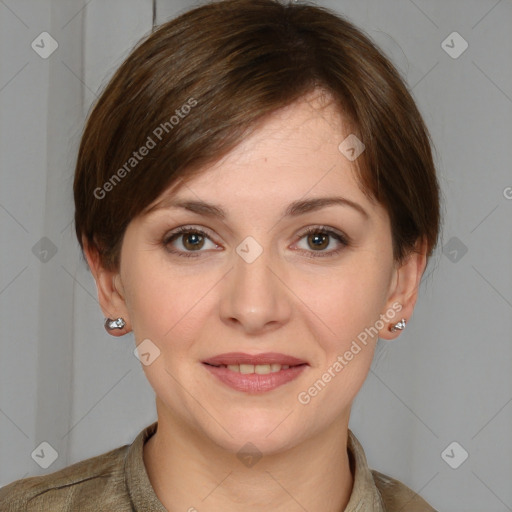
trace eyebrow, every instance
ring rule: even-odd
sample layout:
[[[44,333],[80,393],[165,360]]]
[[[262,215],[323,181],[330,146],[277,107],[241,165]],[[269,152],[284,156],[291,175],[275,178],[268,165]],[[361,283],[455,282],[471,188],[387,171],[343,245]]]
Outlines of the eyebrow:
[[[283,212],[282,218],[289,217],[295,217],[327,207],[337,205],[339,206],[350,207],[360,213],[365,219],[369,219],[369,214],[362,206],[355,202],[342,197],[322,197],[292,202]],[[216,217],[224,220],[227,216],[226,212],[219,206],[202,201],[190,200],[179,200],[168,198],[151,208],[148,212],[161,209],[180,208],[199,214],[211,217]]]

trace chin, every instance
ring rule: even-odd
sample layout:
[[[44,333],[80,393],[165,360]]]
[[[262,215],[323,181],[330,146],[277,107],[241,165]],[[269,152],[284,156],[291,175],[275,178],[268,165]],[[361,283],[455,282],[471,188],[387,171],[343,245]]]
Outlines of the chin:
[[[223,416],[222,427],[216,428],[213,433],[211,423],[205,434],[216,444],[225,450],[238,455],[248,443],[252,444],[247,449],[253,449],[259,453],[268,455],[280,453],[296,445],[302,437],[303,432],[298,431],[299,426],[294,424],[296,417],[292,420],[291,416],[286,419],[288,413],[283,414],[279,417],[269,411],[259,413],[255,412],[244,414],[235,414],[233,418],[228,414]]]

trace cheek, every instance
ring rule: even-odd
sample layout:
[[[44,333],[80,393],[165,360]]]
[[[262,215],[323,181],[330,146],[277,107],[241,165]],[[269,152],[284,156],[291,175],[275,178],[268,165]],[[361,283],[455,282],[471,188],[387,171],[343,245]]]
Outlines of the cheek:
[[[331,396],[338,404],[341,396],[346,403],[350,402],[364,382],[372,361],[379,330],[383,327],[379,316],[385,312],[386,300],[388,296],[391,262],[379,263],[378,258],[369,252],[363,255],[359,253],[346,261],[346,265],[336,273],[310,283],[301,291],[308,299],[307,304],[316,315],[309,314],[311,324],[309,328],[314,332],[318,343],[322,346],[323,357],[319,362],[316,378],[321,378],[327,372],[324,380],[335,383],[327,386],[334,392]]]
[[[354,261],[354,265],[348,265],[336,275],[324,280],[323,287],[309,288],[309,297],[312,293],[317,297],[314,309],[331,330],[334,337],[339,340],[340,346],[354,338],[364,329],[374,325],[385,307],[389,289],[389,271],[378,268],[378,263],[366,264],[357,256],[358,261]]]
[[[339,416],[347,415],[355,397],[361,388],[368,374],[373,358],[377,336],[372,329],[382,312],[383,296],[375,275],[360,276],[356,274],[340,275],[337,282],[327,281],[323,284],[330,283],[328,288],[324,287],[322,298],[317,299],[313,311],[319,312],[319,317],[309,314],[311,324],[309,326],[321,351],[321,355],[308,380],[297,396],[298,403],[310,417],[321,417],[328,421],[334,421]],[[318,296],[320,288],[309,287],[309,293]]]
[[[205,305],[208,301],[208,291],[216,285],[217,277],[197,270],[185,271],[165,261],[165,256],[153,251],[140,252],[138,258],[132,254],[126,261],[126,278],[128,282],[127,302],[134,335],[137,343],[146,338],[153,340],[162,349],[172,341],[173,351],[178,352],[187,348],[195,333],[204,322],[204,318],[199,318],[204,312]]]
[[[173,326],[173,318],[169,317],[169,311],[174,311],[173,305],[175,292],[162,277],[158,267],[154,265],[147,265],[141,260],[133,259],[127,263],[129,281],[129,290],[127,296],[127,303],[135,337],[137,341],[146,338],[159,339],[167,325],[167,330]]]

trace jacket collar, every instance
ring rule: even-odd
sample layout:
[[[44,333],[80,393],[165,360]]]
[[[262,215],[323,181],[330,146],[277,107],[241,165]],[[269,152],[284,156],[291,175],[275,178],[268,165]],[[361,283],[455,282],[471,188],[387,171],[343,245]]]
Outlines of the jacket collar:
[[[125,459],[125,484],[135,510],[139,511],[150,510],[157,512],[168,512],[159,500],[151,485],[143,460],[143,445],[156,431],[158,422],[154,422],[139,433],[135,440],[128,449]],[[349,429],[347,446],[351,470],[354,478],[352,491],[348,504],[343,512],[386,512],[381,496],[377,488],[371,471],[368,466],[363,448],[353,433]]]

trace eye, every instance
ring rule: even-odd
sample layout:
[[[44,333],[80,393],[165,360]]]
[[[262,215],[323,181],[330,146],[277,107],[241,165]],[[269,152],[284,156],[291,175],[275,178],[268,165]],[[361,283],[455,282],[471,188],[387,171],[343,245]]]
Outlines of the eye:
[[[309,257],[323,257],[334,256],[340,253],[343,249],[349,245],[349,238],[343,234],[324,226],[314,226],[307,229],[300,234],[298,238],[299,241],[305,238],[308,247],[299,249]],[[210,242],[215,250],[219,246],[212,241],[208,233],[201,228],[190,226],[182,226],[171,232],[166,235],[162,242],[167,251],[182,257],[199,257],[201,249],[205,248],[206,242]],[[337,242],[338,248],[327,251],[325,249],[331,245],[332,238]],[[176,242],[179,242],[180,247],[176,248]]]
[[[219,246],[212,242],[208,234],[202,229],[190,226],[183,226],[166,235],[166,236],[162,242],[168,252],[185,257],[196,257],[200,254],[193,254],[194,252],[199,253],[204,248],[206,241],[209,241],[215,248]],[[177,250],[172,248],[175,241],[180,242],[181,247]]]
[[[307,248],[300,249],[306,252],[308,257],[325,257],[334,256],[340,253],[343,249],[349,245],[348,237],[338,232],[323,226],[318,226],[316,227],[310,227],[299,235],[299,241],[306,237]],[[331,245],[332,239],[336,240],[339,248],[327,251],[323,250]],[[308,250],[313,247],[313,250]]]

